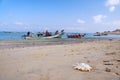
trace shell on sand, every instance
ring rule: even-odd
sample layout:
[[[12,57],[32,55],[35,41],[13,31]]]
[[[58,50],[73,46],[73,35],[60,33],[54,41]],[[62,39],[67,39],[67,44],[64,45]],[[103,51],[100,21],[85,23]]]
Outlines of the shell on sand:
[[[77,64],[73,65],[74,69],[85,72],[90,72],[93,68],[87,64],[85,63],[75,63]]]

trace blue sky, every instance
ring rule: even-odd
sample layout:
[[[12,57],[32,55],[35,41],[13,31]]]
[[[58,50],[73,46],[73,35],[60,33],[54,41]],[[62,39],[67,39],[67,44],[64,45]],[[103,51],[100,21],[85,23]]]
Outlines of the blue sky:
[[[43,31],[47,30],[52,31],[64,29],[67,32],[92,32],[109,30],[113,30],[119,28],[120,30],[120,0],[0,0],[0,31],[32,31],[34,32],[39,31]]]

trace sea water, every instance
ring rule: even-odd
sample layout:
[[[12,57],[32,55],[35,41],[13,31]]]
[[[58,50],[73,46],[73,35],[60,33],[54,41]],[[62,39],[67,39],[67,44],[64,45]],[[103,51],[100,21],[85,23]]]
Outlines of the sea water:
[[[23,37],[22,36],[26,33],[24,32],[0,32],[0,40],[23,40]]]
[[[23,35],[27,34],[27,32],[0,32],[0,40],[24,40]],[[83,38],[86,39],[120,39],[120,35],[112,35],[98,36],[94,36],[94,34],[92,33],[86,33],[85,37]],[[70,33],[65,33],[62,37],[62,39],[68,39],[67,36],[68,34],[72,34]],[[35,32],[34,35],[36,34]]]

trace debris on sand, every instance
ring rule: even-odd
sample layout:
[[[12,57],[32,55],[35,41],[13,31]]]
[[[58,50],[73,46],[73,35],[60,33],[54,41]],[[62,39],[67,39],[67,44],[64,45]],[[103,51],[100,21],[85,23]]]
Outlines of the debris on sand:
[[[120,62],[120,60],[117,60],[117,62]]]
[[[109,52],[111,53],[107,53],[104,55],[116,55],[116,52]]]
[[[104,65],[113,65],[112,62],[111,64],[109,60],[104,60],[103,59]]]
[[[103,65],[112,65],[114,64],[107,63],[105,64]]]
[[[111,69],[107,68],[104,70],[107,72],[111,72]]]
[[[116,72],[115,74],[118,75],[120,75],[120,74]]]
[[[74,69],[77,70],[85,72],[90,72],[93,68],[87,64],[85,63],[75,63],[77,64],[73,65]]]
[[[109,62],[111,61],[105,60],[102,61],[105,62]]]

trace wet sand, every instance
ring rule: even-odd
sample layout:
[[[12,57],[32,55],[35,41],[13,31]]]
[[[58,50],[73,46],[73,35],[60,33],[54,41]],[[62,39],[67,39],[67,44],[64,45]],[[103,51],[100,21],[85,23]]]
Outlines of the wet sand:
[[[84,42],[74,41],[72,43],[68,41],[62,41],[54,43],[55,42],[43,42],[45,43],[38,41],[39,42],[33,41],[32,42],[32,43],[28,41],[17,42],[15,41],[1,41],[0,44],[1,48],[0,49],[0,80],[120,80],[120,40],[103,40],[99,41],[88,41]],[[86,63],[93,67],[93,71],[89,72],[83,72],[76,70],[73,69],[73,64],[78,63],[76,62],[85,63]]]
[[[85,38],[81,39],[59,39],[55,38],[57,39],[48,39],[34,40],[5,40],[7,41],[4,40],[0,41],[0,49],[9,49],[13,48],[11,49],[16,48],[21,48],[28,47],[39,46],[54,45],[60,45],[73,44],[77,43],[90,42],[96,41],[107,40],[105,39],[83,39]],[[106,39],[109,40],[111,39]]]

